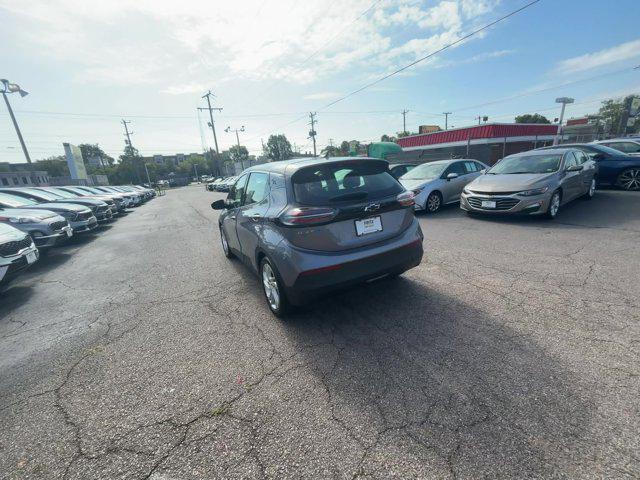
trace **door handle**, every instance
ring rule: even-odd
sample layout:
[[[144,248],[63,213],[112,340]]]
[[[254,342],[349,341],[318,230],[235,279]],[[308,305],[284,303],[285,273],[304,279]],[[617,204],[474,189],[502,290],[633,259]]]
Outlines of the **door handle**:
[[[257,222],[262,216],[260,214],[256,213],[249,216],[254,222]]]

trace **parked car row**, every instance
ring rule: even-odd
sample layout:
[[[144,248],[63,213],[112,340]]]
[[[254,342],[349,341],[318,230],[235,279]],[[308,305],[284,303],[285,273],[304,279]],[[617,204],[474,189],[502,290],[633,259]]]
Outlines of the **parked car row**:
[[[58,186],[54,187],[0,187],[0,286],[6,283],[39,259],[41,251],[62,244],[71,237],[93,231],[101,224],[113,221],[117,217],[123,215],[128,209],[137,207],[155,196],[155,190],[139,186]]]
[[[206,184],[206,189],[209,191],[213,191],[228,192],[230,188],[235,182],[238,178],[238,176],[232,176],[230,177],[220,177]]]
[[[267,305],[275,315],[282,316],[293,306],[302,304],[315,297],[353,284],[399,274],[419,264],[423,254],[422,231],[412,212],[419,211],[435,213],[445,204],[459,202],[461,208],[471,214],[512,214],[557,216],[561,206],[577,198],[592,199],[598,185],[611,185],[630,190],[639,190],[640,159],[598,144],[574,144],[542,148],[507,156],[491,167],[475,159],[451,159],[410,166],[397,181],[391,166],[384,160],[364,157],[295,159],[254,166],[227,181],[228,197],[211,203],[213,209],[223,211],[218,218],[222,250],[226,257],[240,259],[260,278]]]
[[[458,159],[430,162],[415,167],[398,179],[404,187],[414,192],[416,199],[415,210],[436,213],[443,205],[460,202],[461,208],[471,213],[515,213],[555,217],[561,206],[578,197],[592,198],[598,186],[618,187],[627,190],[640,190],[640,157],[629,155],[601,144],[569,144],[546,147],[505,157],[491,168],[475,159]]]

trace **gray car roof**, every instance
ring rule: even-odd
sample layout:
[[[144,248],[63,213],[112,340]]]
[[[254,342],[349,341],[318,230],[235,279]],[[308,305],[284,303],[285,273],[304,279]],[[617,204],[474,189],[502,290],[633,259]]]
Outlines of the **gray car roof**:
[[[387,162],[385,160],[369,157],[353,157],[348,156],[344,157],[333,157],[329,158],[319,157],[311,157],[295,158],[287,160],[271,162],[250,167],[244,170],[242,174],[254,171],[282,173],[281,174],[290,175],[302,168],[314,165],[318,165],[335,163],[349,161],[354,161],[369,160],[382,161]]]

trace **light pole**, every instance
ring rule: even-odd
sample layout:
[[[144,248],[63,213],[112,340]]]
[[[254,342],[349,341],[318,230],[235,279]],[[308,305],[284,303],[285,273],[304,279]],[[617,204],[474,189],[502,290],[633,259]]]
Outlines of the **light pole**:
[[[569,104],[574,103],[574,99],[569,97],[560,97],[556,98],[555,102],[562,104],[560,117],[559,118],[559,123],[556,135],[553,144],[557,146],[561,137],[562,131],[562,124],[564,116],[566,105]]]
[[[21,97],[25,97],[29,93],[21,89],[19,85],[12,83],[5,79],[0,79],[0,81],[2,84],[1,90],[4,100],[6,104],[15,129],[21,145],[25,158],[28,163],[32,163],[25,143],[17,123],[15,116],[8,100],[7,93],[19,93]]]
[[[242,156],[240,154],[239,132],[243,132],[245,131],[245,127],[243,126],[242,125],[240,129],[232,129],[229,125],[225,130],[225,132],[229,133],[230,131],[234,131],[236,135],[238,150],[238,154],[240,161],[242,170],[244,170],[244,165],[242,160]]]

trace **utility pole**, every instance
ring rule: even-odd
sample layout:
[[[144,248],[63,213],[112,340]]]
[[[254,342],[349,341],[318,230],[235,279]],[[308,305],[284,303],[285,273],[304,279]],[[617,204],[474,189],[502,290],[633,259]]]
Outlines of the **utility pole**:
[[[193,163],[195,164],[193,164],[195,173],[196,181],[199,182],[199,178],[197,168],[197,164]]]
[[[7,93],[11,93],[18,92],[23,98],[29,93],[20,88],[19,85],[11,83],[5,79],[0,79],[0,81],[3,85],[2,89],[1,91],[15,129],[23,151],[27,163],[32,163],[25,143],[20,130],[17,123],[15,116],[8,100]]]
[[[134,133],[129,131],[128,126],[131,122],[126,120],[122,119],[121,123],[123,124],[125,131],[125,136],[128,138],[125,142],[128,147],[129,147],[128,152],[133,161],[133,148],[130,136]],[[134,164],[134,169],[139,183],[142,183],[138,170]],[[148,171],[145,164],[145,170],[147,170],[147,177],[150,184]]]
[[[245,127],[243,126],[242,125],[240,129],[232,129],[229,125],[225,130],[227,133],[231,131],[234,131],[236,135],[238,151],[238,155],[240,160],[242,170],[244,170],[244,165],[242,159],[240,155],[240,150],[239,133],[237,132],[243,132],[245,131]]]
[[[403,116],[403,132],[406,136],[407,135],[406,124],[406,115],[408,112],[409,111],[405,109],[401,112]]]
[[[314,117],[318,114],[315,112],[310,112],[309,115],[310,117],[310,121],[309,125],[311,126],[311,130],[309,132],[309,137],[307,138],[312,138],[313,142],[313,147],[314,157],[317,156],[316,145],[316,137],[317,133],[315,130],[315,125],[317,122]]]
[[[453,112],[443,112],[443,115],[445,115],[445,130],[448,130],[448,116]]]
[[[217,139],[214,122],[212,114],[213,110],[221,111],[224,109],[217,107],[212,107],[211,105],[210,98],[211,96],[215,97],[210,90],[200,98],[206,98],[208,107],[204,108],[198,107],[198,110],[208,110],[210,119],[208,125],[212,130],[214,140],[216,156],[214,161],[213,154],[210,147],[209,152],[217,174],[221,173],[219,170],[218,159],[219,149]]]

